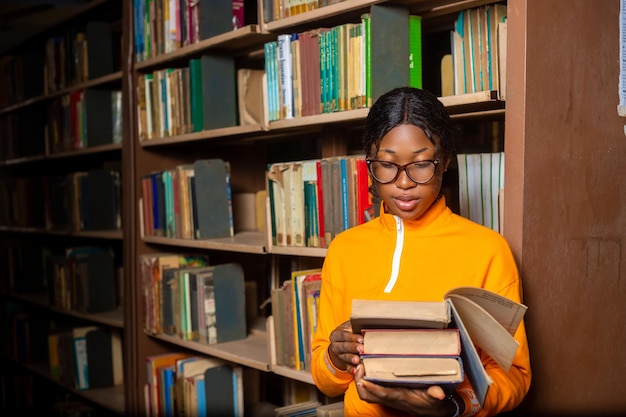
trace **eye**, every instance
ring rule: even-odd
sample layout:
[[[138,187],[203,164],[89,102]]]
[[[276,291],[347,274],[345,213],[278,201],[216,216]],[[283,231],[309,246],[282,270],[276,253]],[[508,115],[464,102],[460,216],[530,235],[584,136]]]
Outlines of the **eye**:
[[[419,161],[412,164],[413,166],[414,167],[418,169],[423,169],[430,168],[432,164],[432,161],[428,160],[426,161]]]
[[[383,161],[379,161],[380,166],[385,169],[389,169],[396,168],[397,166],[397,165],[391,162]]]

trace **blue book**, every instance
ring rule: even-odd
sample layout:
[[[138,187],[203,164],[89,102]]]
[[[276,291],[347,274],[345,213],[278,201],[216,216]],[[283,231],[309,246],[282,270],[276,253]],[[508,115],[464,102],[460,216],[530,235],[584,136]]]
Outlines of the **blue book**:
[[[343,230],[347,230],[350,226],[349,225],[349,207],[348,196],[349,192],[348,187],[348,173],[347,162],[346,158],[341,158],[340,163],[341,187],[341,209],[343,225]]]
[[[207,410],[205,388],[205,384],[204,375],[203,375],[196,378],[196,385],[197,407],[197,417],[207,417]]]

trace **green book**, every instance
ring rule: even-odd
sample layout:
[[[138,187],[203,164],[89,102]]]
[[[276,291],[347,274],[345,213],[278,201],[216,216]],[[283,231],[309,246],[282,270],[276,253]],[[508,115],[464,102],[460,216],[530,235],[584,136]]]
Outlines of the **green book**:
[[[422,88],[422,42],[421,21],[421,17],[416,15],[410,15],[409,18],[409,86],[417,88]]]
[[[204,110],[202,92],[202,64],[200,59],[192,59],[189,61],[190,77],[190,108],[192,131],[196,132],[204,130]]]

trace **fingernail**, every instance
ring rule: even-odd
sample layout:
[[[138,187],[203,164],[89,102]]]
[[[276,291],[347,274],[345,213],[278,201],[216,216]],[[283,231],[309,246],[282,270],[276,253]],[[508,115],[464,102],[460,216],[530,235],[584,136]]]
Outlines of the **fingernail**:
[[[358,347],[357,345],[357,350],[359,354],[363,354],[363,348],[360,344]]]
[[[363,338],[361,337],[360,336],[357,340],[358,343],[362,344],[363,342]]]

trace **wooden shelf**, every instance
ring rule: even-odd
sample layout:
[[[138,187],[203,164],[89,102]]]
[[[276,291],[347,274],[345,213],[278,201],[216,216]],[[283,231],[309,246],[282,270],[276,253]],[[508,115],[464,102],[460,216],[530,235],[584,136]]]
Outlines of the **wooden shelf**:
[[[314,382],[310,372],[302,371],[287,367],[283,366],[273,366],[271,370],[274,373],[291,379],[296,380],[310,384],[314,386]]]
[[[235,126],[190,133],[182,135],[163,137],[151,139],[144,139],[139,142],[142,147],[158,146],[183,143],[210,139],[221,140],[229,140],[235,138],[235,137],[258,136],[264,132],[264,130],[260,124],[252,124],[254,125]]]
[[[34,373],[51,381],[56,383],[60,386],[76,395],[84,398],[102,407],[121,415],[125,415],[125,405],[124,386],[121,385],[105,388],[86,390],[78,390],[67,386],[52,378],[49,368],[49,364],[45,363],[24,365]]]
[[[107,75],[91,80],[61,89],[57,91],[46,93],[40,96],[30,98],[19,103],[0,109],[0,116],[13,112],[17,110],[31,106],[69,93],[77,90],[89,88],[112,83],[121,83],[122,77],[122,71],[118,71]]]
[[[124,328],[124,316],[122,307],[117,308],[116,310],[99,313],[84,313],[77,311],[64,309],[49,305],[48,294],[44,292],[32,293],[24,293],[24,294],[8,292],[2,292],[8,297],[29,304],[43,308],[56,313],[65,315],[116,328]]]
[[[260,333],[251,333],[246,339],[216,344],[205,344],[197,342],[183,340],[175,336],[163,335],[151,335],[151,337],[179,346],[235,363],[266,372],[270,371],[269,355],[268,346],[267,335]]]
[[[114,144],[109,144],[94,146],[71,150],[52,153],[46,156],[47,159],[72,158],[82,156],[89,154],[100,153],[114,151],[119,151],[122,149],[122,145],[119,143],[112,143]]]
[[[266,245],[265,234],[260,232],[241,232],[232,237],[201,240],[184,239],[180,239],[150,236],[143,236],[144,242],[157,244],[191,248],[208,249],[246,253],[254,253],[261,254],[266,253]]]
[[[203,53],[215,50],[224,51],[228,51],[232,54],[238,55],[252,48],[259,48],[263,43],[276,37],[262,32],[258,25],[248,25],[241,28],[215,36],[210,38],[165,54],[161,54],[136,63],[135,68],[142,72],[148,72],[154,69],[165,67],[173,62],[188,59],[199,56]]]

